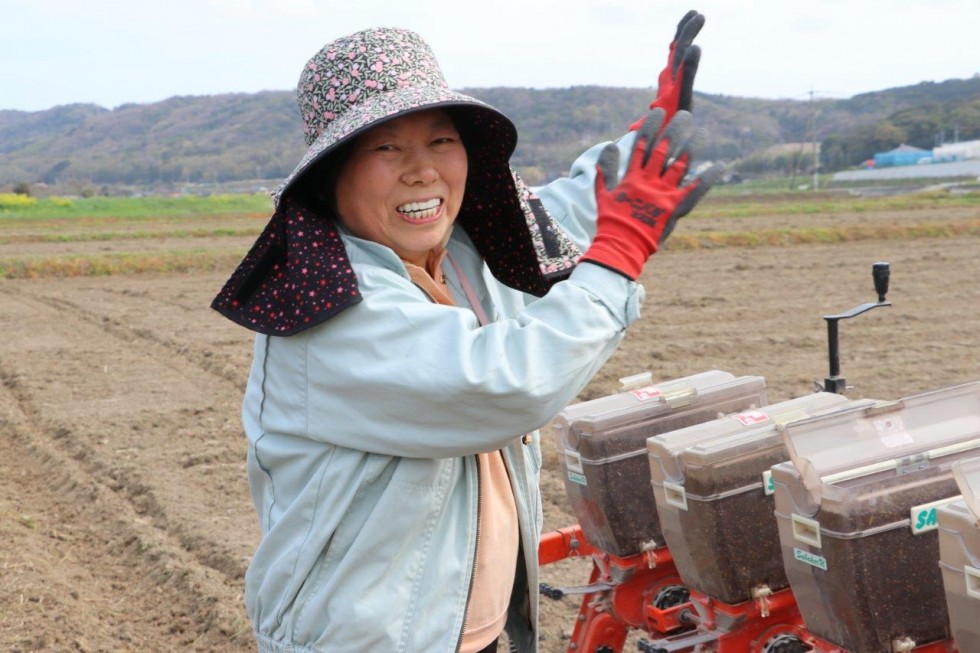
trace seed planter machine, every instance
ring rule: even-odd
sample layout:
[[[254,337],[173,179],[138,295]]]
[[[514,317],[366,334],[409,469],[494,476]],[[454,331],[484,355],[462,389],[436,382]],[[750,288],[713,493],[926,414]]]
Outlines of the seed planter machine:
[[[543,535],[538,554],[543,567],[572,557],[592,560],[589,583],[578,587],[540,586],[544,599],[578,598],[579,607],[567,653],[620,653],[632,630],[643,634],[636,646],[642,653],[980,653],[980,648],[959,646],[952,636],[943,592],[935,514],[959,496],[951,468],[980,456],[980,380],[892,401],[847,399],[840,369],[838,322],[888,305],[889,263],[874,263],[872,270],[877,300],[828,317],[829,374],[812,395],[769,405],[764,378],[710,371],[655,385],[648,374],[624,379],[621,393],[569,406],[555,420],[556,442],[568,497],[579,523]],[[973,586],[980,618],[980,569],[974,569]]]

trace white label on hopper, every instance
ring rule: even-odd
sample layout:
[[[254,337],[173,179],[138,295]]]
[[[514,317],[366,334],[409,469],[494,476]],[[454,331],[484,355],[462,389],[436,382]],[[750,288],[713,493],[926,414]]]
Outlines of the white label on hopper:
[[[914,443],[914,441],[906,429],[904,424],[900,416],[895,415],[876,420],[873,420],[873,425],[881,441],[886,447],[892,448]]]
[[[565,464],[567,476],[570,481],[585,486],[588,484],[585,476],[580,454],[576,451],[566,449],[564,453]]]
[[[771,470],[766,470],[762,473],[764,494],[766,495],[770,495],[774,494],[775,490],[775,483],[772,476]]]
[[[825,571],[828,569],[826,558],[794,547],[794,558],[799,561]]]
[[[657,386],[647,386],[645,387],[633,390],[631,392],[636,398],[642,401],[660,397],[662,395],[662,391]]]
[[[910,510],[910,521],[912,533],[916,535],[938,529],[937,508],[953,502],[962,499],[962,494],[952,497],[917,506],[913,506]]]
[[[768,422],[770,418],[767,414],[759,410],[751,410],[734,414],[733,413],[732,418],[740,422],[744,426],[750,426],[763,423]]]

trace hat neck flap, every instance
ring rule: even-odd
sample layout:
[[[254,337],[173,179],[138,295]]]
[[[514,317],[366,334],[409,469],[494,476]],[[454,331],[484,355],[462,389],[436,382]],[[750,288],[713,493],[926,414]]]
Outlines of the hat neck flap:
[[[361,295],[342,240],[334,222],[317,215],[289,198],[284,198],[262,233],[226,284],[212,302],[211,307],[238,324],[259,333],[281,336],[293,335],[327,320],[360,301]]]
[[[508,189],[495,199],[494,195],[483,193],[480,202],[464,203],[458,219],[484,259],[496,279],[512,288],[536,296],[543,296],[553,285],[569,276],[581,254],[579,249],[556,223],[543,204],[517,173],[508,167],[504,167],[503,180],[494,180],[494,185]]]

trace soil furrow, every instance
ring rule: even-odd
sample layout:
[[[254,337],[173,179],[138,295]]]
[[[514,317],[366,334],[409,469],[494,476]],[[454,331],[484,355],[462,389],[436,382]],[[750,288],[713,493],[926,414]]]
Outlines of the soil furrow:
[[[171,642],[173,650],[232,651],[246,649],[252,635],[240,606],[240,582],[201,564],[197,557],[154,523],[126,493],[127,489],[99,477],[82,450],[67,451],[57,443],[71,433],[50,434],[48,428],[31,418],[29,401],[23,399],[20,383],[6,370],[0,370],[0,404],[3,408],[0,429],[6,454],[19,461],[16,472],[0,479],[4,499],[0,519],[18,523],[22,528],[0,548],[3,591],[18,598],[0,609],[0,645],[6,650],[159,650],[160,642]],[[37,626],[57,622],[58,630]]]
[[[247,558],[254,544],[254,522],[243,475],[244,445],[237,422],[218,413],[240,401],[240,390],[228,383],[208,381],[205,373],[153,343],[141,342],[136,335],[125,340],[66,303],[22,296],[13,301],[6,294],[4,320],[12,322],[30,313],[37,325],[30,333],[30,343],[9,340],[0,346],[0,363],[5,383],[37,437],[36,447],[44,447],[52,459],[70,461],[86,481],[80,485],[107,490],[126,510],[116,507],[107,513],[130,512],[144,527],[135,535],[115,535],[115,550],[122,550],[118,541],[137,542],[137,548],[124,550],[129,555],[140,555],[148,541],[157,550],[180,552],[167,557],[166,581],[175,575],[201,585],[196,577],[202,574],[223,593],[208,600],[219,611],[230,610],[240,616],[240,588]],[[213,538],[215,530],[229,533],[228,538]],[[33,375],[37,369],[50,370],[50,375]],[[207,599],[207,593],[195,592],[197,599]],[[213,621],[206,610],[200,618]],[[77,477],[69,485],[81,484]]]
[[[47,304],[61,313],[72,318],[80,318],[98,326],[127,344],[138,344],[144,347],[152,347],[161,359],[170,360],[175,354],[198,368],[200,372],[213,375],[233,385],[235,390],[241,393],[245,388],[245,379],[238,369],[231,368],[227,361],[214,356],[212,350],[196,347],[187,342],[179,342],[170,337],[162,336],[152,329],[130,325],[117,318],[88,309],[78,303],[62,297],[37,296],[36,299]],[[189,310],[184,305],[183,310]]]

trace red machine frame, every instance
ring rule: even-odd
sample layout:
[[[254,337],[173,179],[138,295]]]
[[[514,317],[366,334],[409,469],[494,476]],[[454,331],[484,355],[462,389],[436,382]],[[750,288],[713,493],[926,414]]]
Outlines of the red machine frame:
[[[592,571],[587,585],[573,588],[556,588],[542,584],[541,593],[551,598],[581,594],[582,598],[572,634],[567,646],[567,653],[621,653],[630,630],[641,630],[654,639],[641,641],[639,648],[643,653],[677,653],[709,650],[715,653],[777,653],[782,650],[774,644],[780,636],[791,636],[808,647],[811,653],[850,653],[807,632],[791,591],[761,592],[752,600],[736,605],[727,604],[694,590],[686,589],[688,599],[667,607],[655,607],[655,599],[663,590],[684,587],[669,551],[665,546],[628,557],[619,557],[595,548],[585,538],[579,524],[543,534],[539,548],[539,565],[544,566],[571,558],[592,558]],[[908,649],[909,653],[959,653],[950,639]]]

